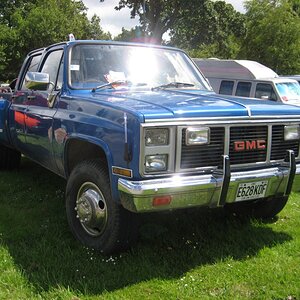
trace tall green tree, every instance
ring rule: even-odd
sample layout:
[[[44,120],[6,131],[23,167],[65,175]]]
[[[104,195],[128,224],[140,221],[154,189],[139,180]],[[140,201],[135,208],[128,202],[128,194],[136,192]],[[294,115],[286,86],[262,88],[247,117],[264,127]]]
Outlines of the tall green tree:
[[[149,34],[157,43],[161,43],[163,34],[167,32],[171,32],[173,44],[190,48],[198,48],[205,45],[210,45],[212,49],[219,53],[224,49],[228,52],[233,48],[236,50],[237,38],[243,35],[244,27],[244,21],[242,15],[236,12],[231,5],[227,4],[223,1],[197,0],[119,0],[119,4],[116,8],[118,11],[127,6],[130,10],[132,18],[138,17],[143,30]],[[230,55],[226,52],[223,56]]]
[[[29,51],[38,48],[46,46],[50,44],[60,42],[68,39],[68,34],[73,33],[77,39],[106,39],[111,38],[110,34],[104,32],[100,25],[100,18],[95,16],[89,21],[86,14],[86,8],[82,1],[66,0],[36,0],[32,1],[12,0],[9,1],[5,0],[7,6],[1,4],[0,11],[0,80],[6,80],[14,78],[17,74],[24,58]],[[16,4],[13,10],[11,3]]]
[[[300,21],[299,10],[300,4],[298,0],[291,1],[291,0],[252,0],[246,2],[247,29],[247,33],[243,41],[242,50],[242,56],[246,58],[256,60],[268,66],[273,69],[278,73],[283,74],[294,74],[300,72]]]
[[[25,15],[38,1],[39,0],[1,0],[0,5],[0,23],[5,25],[12,26],[13,20],[12,20],[14,12],[17,10],[21,9]]]
[[[182,10],[179,17],[175,22],[173,27],[170,33],[171,37],[171,43],[182,48],[184,48],[190,52],[192,56],[201,57],[208,57],[231,58],[235,57],[239,51],[240,40],[245,33],[245,20],[244,15],[236,11],[231,4],[228,4],[223,1],[206,1],[200,2],[196,0],[189,0],[189,9]]]
[[[180,11],[184,8],[188,8],[189,1],[183,0],[119,0],[119,5],[115,8],[118,10],[128,7],[131,11],[131,17],[133,18],[138,17],[141,25],[144,31],[149,33],[149,34],[156,43],[161,43],[163,34],[173,27],[175,20],[179,17]],[[199,3],[206,0],[198,0]]]
[[[94,14],[90,21],[90,28],[88,36],[89,39],[98,40],[111,40],[112,38],[111,34],[108,32],[104,32],[100,24],[101,20],[99,16],[95,15]]]

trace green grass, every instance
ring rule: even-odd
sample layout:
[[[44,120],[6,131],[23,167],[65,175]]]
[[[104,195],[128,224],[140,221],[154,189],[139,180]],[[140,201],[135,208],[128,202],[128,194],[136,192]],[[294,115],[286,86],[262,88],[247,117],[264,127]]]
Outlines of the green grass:
[[[139,242],[130,251],[114,256],[104,256],[94,251],[87,249],[74,240],[68,228],[64,208],[64,197],[65,181],[24,158],[21,169],[16,172],[0,172],[0,299],[171,299],[300,299],[300,196],[296,194],[292,195],[285,209],[271,222],[248,221],[226,216],[223,210],[200,209],[189,211],[142,215]]]

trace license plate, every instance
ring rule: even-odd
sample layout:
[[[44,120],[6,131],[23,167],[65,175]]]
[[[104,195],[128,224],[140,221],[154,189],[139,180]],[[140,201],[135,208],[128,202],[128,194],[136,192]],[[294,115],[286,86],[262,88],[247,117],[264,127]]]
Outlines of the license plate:
[[[250,200],[252,199],[263,198],[265,195],[267,187],[268,181],[257,181],[259,182],[241,183],[239,185],[237,191],[236,197],[236,201]]]

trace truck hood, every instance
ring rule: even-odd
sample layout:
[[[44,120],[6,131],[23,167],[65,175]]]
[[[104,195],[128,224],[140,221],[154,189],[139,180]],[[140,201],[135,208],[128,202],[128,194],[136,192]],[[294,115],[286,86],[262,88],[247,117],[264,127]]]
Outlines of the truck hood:
[[[197,118],[208,118],[249,117],[291,116],[300,115],[300,108],[295,106],[279,104],[271,101],[263,100],[257,100],[224,96],[216,94],[213,92],[194,90],[185,91],[181,90],[139,91],[121,90],[119,91],[104,91],[91,93],[90,95],[94,100],[103,101],[110,105],[114,106],[137,115],[145,121],[150,121],[156,119],[165,119],[182,118],[186,119]]]

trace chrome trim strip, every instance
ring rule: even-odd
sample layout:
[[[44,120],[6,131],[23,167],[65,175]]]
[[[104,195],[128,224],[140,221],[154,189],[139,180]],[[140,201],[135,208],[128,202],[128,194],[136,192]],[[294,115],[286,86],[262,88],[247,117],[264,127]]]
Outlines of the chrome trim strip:
[[[177,135],[176,144],[176,152],[175,171],[176,173],[180,172],[181,157],[182,139],[182,128],[181,126],[177,126],[176,135]]]
[[[225,129],[224,146],[224,155],[229,155],[230,143],[230,126],[226,126],[224,127]]]
[[[253,122],[258,123],[256,122],[261,122],[265,123],[267,119],[268,120],[272,120],[271,124],[272,123],[276,124],[277,122],[281,123],[290,122],[300,122],[300,118],[296,118],[293,116],[284,115],[282,116],[267,116],[253,116],[250,118],[244,118],[246,117],[241,118],[240,116],[236,117],[221,117],[223,118],[218,117],[192,118],[177,118],[172,120],[168,119],[146,119],[145,122],[140,125],[145,126],[159,126],[158,122],[162,124],[160,126],[177,125],[184,125],[189,126],[195,124],[195,122],[204,122],[207,124],[216,124],[220,125],[224,122],[225,123],[246,123],[248,124]]]

